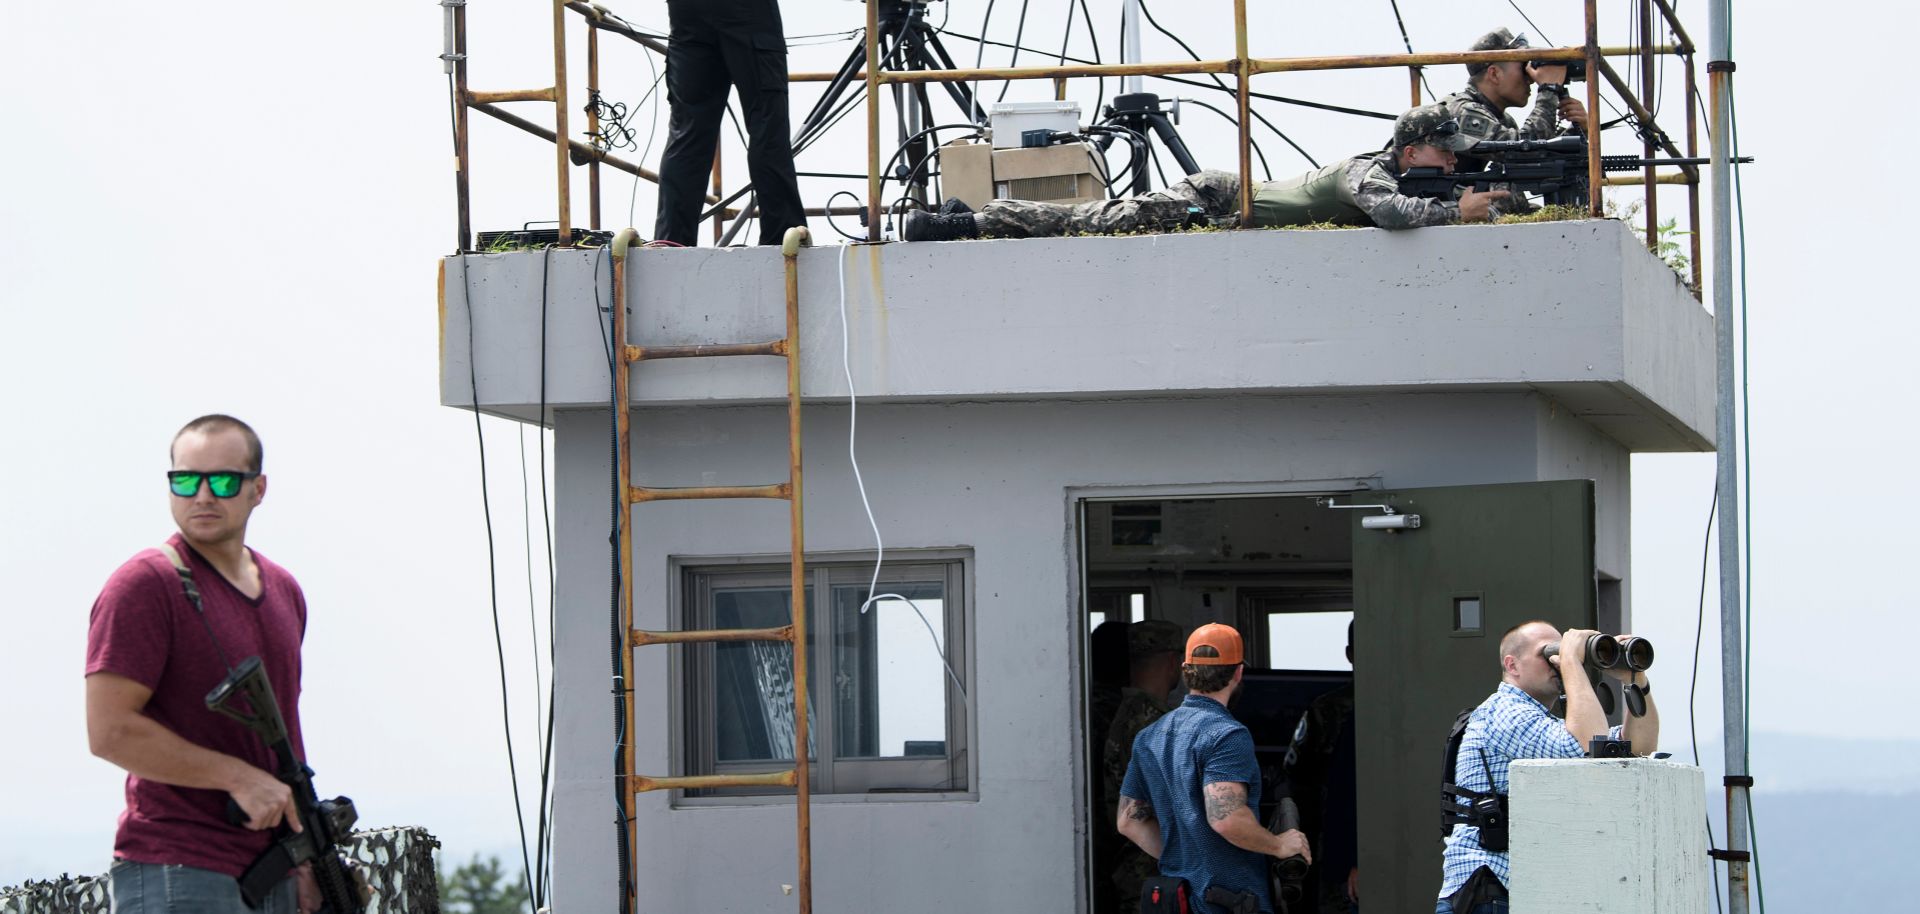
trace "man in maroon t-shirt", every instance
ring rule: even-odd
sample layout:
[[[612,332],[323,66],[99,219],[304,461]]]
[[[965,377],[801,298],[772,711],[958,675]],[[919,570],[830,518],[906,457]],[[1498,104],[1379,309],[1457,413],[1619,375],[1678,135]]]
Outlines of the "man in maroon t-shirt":
[[[208,415],[187,424],[171,442],[170,507],[179,532],[167,541],[189,568],[202,598],[203,620],[187,597],[173,565],[160,549],[145,549],[121,566],[106,583],[91,612],[86,663],[86,715],[91,752],[129,771],[109,882],[113,912],[248,912],[235,880],[269,844],[276,826],[300,827],[289,787],[274,777],[272,753],[251,730],[206,708],[204,698],[227,675],[227,665],[255,655],[262,659],[297,755],[305,757],[297,711],[306,610],[303,594],[291,574],[245,546],[246,523],[266,492],[261,443],[251,427],[228,415]],[[320,901],[309,870],[303,867],[273,891],[259,912],[281,914],[316,911]],[[229,824],[224,811],[230,797],[249,817],[244,827]]]

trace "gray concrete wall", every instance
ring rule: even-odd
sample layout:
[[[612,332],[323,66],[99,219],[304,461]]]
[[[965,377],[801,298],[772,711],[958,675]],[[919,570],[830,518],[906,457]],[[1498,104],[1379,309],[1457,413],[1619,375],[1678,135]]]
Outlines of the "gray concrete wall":
[[[1712,437],[1711,320],[1665,267],[1647,254],[1621,222],[1601,220],[1530,225],[1438,227],[1417,231],[1251,232],[817,248],[800,254],[802,390],[811,399],[843,396],[848,386],[841,361],[840,278],[844,269],[853,384],[876,401],[1106,397],[1131,398],[1260,392],[1340,393],[1523,390],[1543,391],[1633,450],[1704,450]],[[607,401],[606,357],[596,301],[610,301],[609,258],[599,250],[452,257],[443,264],[442,400],[449,405],[480,403],[489,411],[532,418],[537,411],[542,326],[547,339],[546,401],[561,408],[593,406]],[[784,279],[777,250],[636,249],[629,260],[631,342],[643,345],[758,341],[783,335]],[[644,363],[634,370],[633,402],[656,404],[768,402],[784,396],[784,366],[775,358]],[[469,291],[481,319],[472,328],[478,371],[467,347]]]
[[[1622,447],[1530,392],[868,405],[859,410],[860,460],[889,548],[960,547],[971,550],[973,796],[958,799],[820,798],[814,809],[815,902],[819,910],[953,912],[989,909],[1065,913],[1083,909],[1082,764],[1072,493],[1174,494],[1221,490],[1293,492],[1350,488],[1370,479],[1391,488],[1560,479],[1598,468],[1602,502],[1618,501],[1600,550],[1625,565],[1625,479]],[[555,910],[606,910],[615,900],[611,701],[608,690],[608,415],[586,409],[557,415],[559,594]],[[780,885],[793,883],[793,811],[787,805],[673,806],[664,794],[639,799],[638,877],[648,910],[791,911]],[[635,412],[635,482],[657,485],[774,481],[784,475],[785,420],[778,407],[653,407]],[[638,626],[680,627],[670,608],[670,559],[783,553],[787,546],[784,503],[665,503],[636,508],[632,582]],[[811,553],[872,548],[846,456],[847,408],[823,403],[805,411],[807,542]],[[637,770],[642,773],[675,772],[673,647],[636,652]]]

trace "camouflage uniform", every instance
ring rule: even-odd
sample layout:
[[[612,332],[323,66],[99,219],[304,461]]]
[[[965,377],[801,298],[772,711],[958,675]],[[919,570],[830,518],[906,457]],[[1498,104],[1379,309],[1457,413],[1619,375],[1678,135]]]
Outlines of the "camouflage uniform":
[[[1103,804],[1107,824],[1117,821],[1120,789],[1131,761],[1133,741],[1138,734],[1170,710],[1165,694],[1157,696],[1143,689],[1128,686],[1107,732],[1102,768],[1104,789]],[[1129,914],[1137,909],[1142,883],[1159,872],[1156,861],[1129,840],[1122,839],[1110,876],[1114,906],[1096,914]],[[1129,654],[1137,658],[1163,653],[1177,653],[1183,649],[1183,634],[1176,624],[1163,620],[1146,620],[1132,625],[1129,631]]]
[[[1335,753],[1345,730],[1353,726],[1355,690],[1351,683],[1316,697],[1299,721],[1284,762],[1290,792],[1302,811],[1303,823],[1312,838],[1318,887],[1317,910],[1321,914],[1348,914],[1354,907],[1346,892],[1347,869],[1357,861],[1348,860],[1352,848],[1328,848],[1330,815],[1352,816],[1353,810],[1346,807],[1354,798],[1332,796],[1329,790]],[[1352,822],[1345,822],[1337,832],[1350,837],[1354,834]],[[1349,778],[1339,778],[1340,783],[1351,783]]]
[[[976,218],[982,237],[1054,237],[1072,234],[1116,234],[1140,231],[1173,231],[1189,224],[1191,215],[1219,224],[1216,220],[1230,219],[1229,226],[1237,221],[1239,184],[1236,174],[1209,169],[1187,177],[1163,190],[1130,197],[1071,205],[1029,201],[996,199],[982,206]]]

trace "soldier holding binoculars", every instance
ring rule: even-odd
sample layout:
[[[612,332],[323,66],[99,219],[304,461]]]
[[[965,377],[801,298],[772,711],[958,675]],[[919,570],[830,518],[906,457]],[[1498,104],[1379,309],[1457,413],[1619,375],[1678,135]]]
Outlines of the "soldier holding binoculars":
[[[1562,633],[1545,621],[1532,621],[1508,630],[1500,641],[1502,681],[1494,693],[1470,713],[1461,732],[1450,797],[1463,809],[1446,842],[1443,879],[1435,914],[1493,914],[1505,911],[1506,885],[1511,873],[1505,833],[1509,765],[1517,759],[1582,757],[1594,737],[1626,738],[1636,754],[1650,754],[1657,746],[1659,722],[1644,669],[1651,661],[1651,647],[1641,640],[1578,629]],[[1609,728],[1592,668],[1638,692],[1628,703],[1645,713],[1629,715],[1624,726]],[[1553,717],[1549,706],[1564,694],[1565,719]]]

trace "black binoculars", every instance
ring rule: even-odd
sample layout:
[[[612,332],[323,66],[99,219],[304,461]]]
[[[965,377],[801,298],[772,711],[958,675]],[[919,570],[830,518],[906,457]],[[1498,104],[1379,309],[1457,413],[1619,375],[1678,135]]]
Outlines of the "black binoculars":
[[[1654,661],[1654,649],[1650,641],[1644,638],[1629,636],[1624,637],[1606,634],[1596,634],[1589,637],[1585,646],[1585,664],[1592,669],[1612,669],[1622,667],[1635,671],[1647,671]],[[1556,643],[1549,643],[1542,648],[1542,656],[1550,659],[1558,656],[1560,646]]]
[[[1533,68],[1539,68],[1549,66],[1563,66],[1567,68],[1566,82],[1580,82],[1586,80],[1586,60],[1559,60],[1557,61],[1530,61],[1528,65]]]

